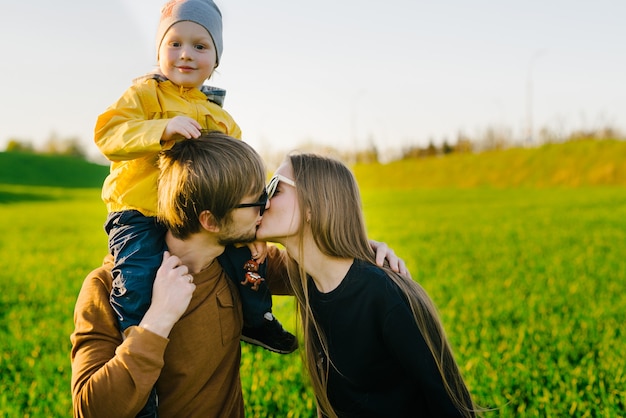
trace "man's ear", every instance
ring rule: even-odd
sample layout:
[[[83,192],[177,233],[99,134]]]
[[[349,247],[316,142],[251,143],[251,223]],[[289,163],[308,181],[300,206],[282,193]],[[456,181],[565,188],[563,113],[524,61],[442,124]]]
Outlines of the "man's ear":
[[[210,232],[216,232],[220,231],[219,224],[215,219],[211,212],[207,210],[205,210],[200,213],[199,217],[199,221],[202,227],[206,230]]]

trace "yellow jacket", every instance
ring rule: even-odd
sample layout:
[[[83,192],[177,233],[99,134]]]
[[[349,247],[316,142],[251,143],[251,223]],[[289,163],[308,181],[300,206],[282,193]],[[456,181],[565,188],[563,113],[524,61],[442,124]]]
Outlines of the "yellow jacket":
[[[130,87],[119,100],[98,117],[95,129],[95,142],[104,156],[112,162],[110,172],[103,185],[102,196],[109,212],[136,209],[146,216],[156,216],[157,205],[158,153],[162,150],[171,148],[175,141],[161,141],[162,135],[169,120],[176,116],[187,116],[196,119],[204,129],[211,131],[216,130],[239,139],[241,138],[241,130],[230,115],[218,105],[208,100],[207,95],[198,89],[187,89],[178,87],[169,80],[157,76],[142,78]]]

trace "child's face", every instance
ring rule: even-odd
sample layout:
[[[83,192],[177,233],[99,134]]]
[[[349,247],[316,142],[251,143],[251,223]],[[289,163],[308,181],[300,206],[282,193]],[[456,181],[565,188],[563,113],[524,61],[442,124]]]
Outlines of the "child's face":
[[[194,87],[199,88],[211,75],[216,65],[216,52],[212,38],[206,29],[199,24],[189,21],[181,21],[171,26],[165,35],[159,49],[159,67],[164,76],[176,84],[183,87]]]

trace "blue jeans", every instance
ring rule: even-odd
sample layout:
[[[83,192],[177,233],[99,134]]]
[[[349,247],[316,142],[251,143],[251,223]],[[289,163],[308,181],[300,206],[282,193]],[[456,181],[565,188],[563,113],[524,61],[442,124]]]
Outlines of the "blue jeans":
[[[143,216],[139,211],[130,210],[110,213],[104,228],[109,236],[109,250],[114,257],[115,263],[112,273],[113,277],[113,287],[110,298],[111,304],[117,315],[121,331],[133,325],[138,325],[151,303],[152,288],[156,273],[162,262],[163,252],[167,249],[164,239],[166,228],[157,222],[156,218]],[[242,286],[241,282],[245,279],[244,263],[251,258],[250,251],[247,247],[236,248],[229,245],[218,259],[229,277],[237,286],[242,304],[243,317],[245,325],[251,327],[261,326],[265,320],[264,313],[272,311],[272,296],[265,282],[261,283],[257,291],[253,291],[250,286]],[[262,264],[260,273],[264,276],[266,266]]]
[[[105,226],[105,230],[109,237],[109,250],[114,258],[114,266],[112,270],[113,286],[110,298],[111,304],[117,315],[119,326],[122,331],[133,325],[138,325],[151,303],[152,289],[156,273],[162,262],[163,252],[167,249],[164,240],[166,230],[164,226],[158,223],[155,217],[147,217],[135,210],[115,212],[109,214]]]

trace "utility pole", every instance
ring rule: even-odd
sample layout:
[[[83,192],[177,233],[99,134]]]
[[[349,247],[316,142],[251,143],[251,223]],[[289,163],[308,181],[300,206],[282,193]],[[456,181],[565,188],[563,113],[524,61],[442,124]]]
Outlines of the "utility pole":
[[[351,109],[351,128],[352,144],[353,148],[352,152],[355,160],[358,153],[358,147],[359,145],[357,125],[358,125],[358,105],[361,99],[366,93],[366,89],[360,89],[354,94],[352,98]]]
[[[537,50],[531,57],[529,61],[527,76],[526,108],[526,124],[527,122],[526,131],[526,145],[529,146],[533,145],[534,140],[533,135],[534,135],[533,124],[533,70],[534,64],[537,58],[543,54],[544,50]]]

